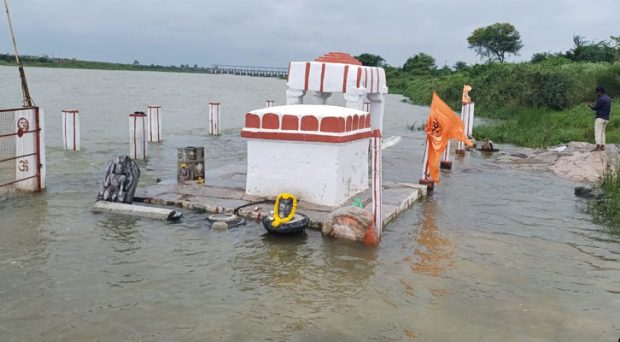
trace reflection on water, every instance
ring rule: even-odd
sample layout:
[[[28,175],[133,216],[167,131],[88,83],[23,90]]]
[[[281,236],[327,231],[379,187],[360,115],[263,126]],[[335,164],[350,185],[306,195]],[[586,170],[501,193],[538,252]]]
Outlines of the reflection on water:
[[[164,143],[150,145],[151,160],[142,165],[142,184],[154,183],[156,176],[175,176],[177,146],[205,146],[207,184],[217,184],[223,174],[245,167],[245,142],[237,135],[245,111],[262,106],[267,97],[283,104],[285,84],[282,80],[225,76],[46,69],[32,69],[28,71],[36,101],[47,110],[48,192],[0,204],[0,341],[60,340],[67,341],[106,340],[294,340],[357,341],[364,340],[481,341],[616,340],[620,333],[616,312],[620,305],[619,238],[603,234],[579,208],[582,203],[572,197],[573,184],[543,172],[523,172],[474,151],[454,161],[454,170],[444,175],[433,196],[408,210],[387,227],[380,246],[375,249],[323,237],[315,231],[288,240],[270,236],[255,222],[223,232],[210,231],[204,224],[204,214],[185,212],[185,220],[178,224],[90,212],[106,161],[127,151],[127,114],[154,102],[163,105]],[[416,183],[424,140],[420,132],[407,131],[406,124],[423,122],[427,109],[402,103],[398,96],[388,96],[385,135],[403,135],[402,142],[384,151],[385,180]],[[62,151],[60,109],[74,106],[82,110],[82,153]],[[0,103],[19,105],[19,84],[12,68],[0,67],[0,94]],[[222,102],[223,136],[211,137],[206,134],[206,104],[210,99]],[[500,146],[510,154],[511,146]]]
[[[440,232],[436,224],[437,211],[436,202],[430,202],[425,206],[425,210],[422,214],[423,219],[421,223],[421,231],[416,239],[417,245],[415,251],[416,260],[411,267],[412,271],[432,276],[438,276],[446,272],[447,269],[453,266],[451,259],[454,253],[451,249],[452,245],[451,241]]]

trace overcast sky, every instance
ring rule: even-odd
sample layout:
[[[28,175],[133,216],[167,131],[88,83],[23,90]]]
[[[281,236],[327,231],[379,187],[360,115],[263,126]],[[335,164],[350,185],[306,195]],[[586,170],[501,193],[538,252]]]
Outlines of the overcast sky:
[[[401,66],[407,58],[421,52],[433,55],[439,66],[452,65],[457,61],[476,62],[477,58],[465,40],[475,28],[498,22],[511,22],[521,34],[524,45],[520,56],[510,60],[529,59],[534,52],[567,50],[571,48],[573,34],[582,35],[591,40],[605,40],[611,35],[620,35],[620,0],[446,0],[442,1],[420,0],[347,1],[325,0],[308,1],[282,0],[241,1],[175,0],[9,0],[20,53],[24,54],[131,63],[137,59],[143,64],[185,64],[207,66],[214,64],[230,64],[284,66],[291,60],[310,60],[329,51],[344,51],[355,55],[366,52],[382,55],[390,65]],[[11,49],[6,20],[0,21],[0,51],[4,53]]]

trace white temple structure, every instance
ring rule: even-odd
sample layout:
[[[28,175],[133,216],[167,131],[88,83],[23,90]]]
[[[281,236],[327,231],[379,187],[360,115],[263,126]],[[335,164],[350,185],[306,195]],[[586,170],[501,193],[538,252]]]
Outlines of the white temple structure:
[[[364,67],[359,61],[345,53],[330,53],[310,62],[291,62],[286,87],[286,105],[253,110],[246,114],[244,127],[241,132],[241,136],[248,139],[248,159],[246,193],[250,195],[272,197],[284,192],[293,193],[304,201],[330,206],[339,205],[369,187],[369,144],[371,140],[380,144],[385,100],[388,91],[384,69],[376,67]],[[373,185],[381,190],[381,169],[380,146],[373,145],[372,176]],[[327,99],[334,93],[342,93],[347,107],[327,105]],[[319,105],[304,104],[304,98],[309,95],[319,98]],[[378,194],[373,199],[377,204],[374,211],[380,213],[381,191],[373,191]],[[369,111],[364,111],[364,103],[369,103]]]

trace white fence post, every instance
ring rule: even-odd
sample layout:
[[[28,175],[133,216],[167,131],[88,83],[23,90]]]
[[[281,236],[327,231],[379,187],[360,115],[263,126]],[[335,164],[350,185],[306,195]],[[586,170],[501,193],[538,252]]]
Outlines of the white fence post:
[[[445,150],[442,155],[442,159],[440,162],[440,168],[443,169],[448,169],[448,170],[452,169],[452,162],[450,159],[450,155],[451,141],[448,141],[448,143]]]
[[[129,132],[130,144],[129,155],[132,159],[137,160],[147,160],[148,154],[147,132],[146,115],[144,112],[135,112],[129,115]]]
[[[156,142],[158,143],[163,141],[162,130],[161,123],[162,125],[161,112],[161,106],[157,105],[149,105],[147,109],[147,122],[148,126],[147,130],[148,134],[148,142]]]
[[[209,102],[209,134],[212,135],[219,135],[221,134],[220,127],[220,103],[218,102]]]
[[[382,142],[381,130],[375,130],[375,133],[372,138],[372,188],[373,192],[372,193],[373,213],[377,239],[381,238],[383,227],[382,204],[382,194],[383,190],[382,181],[382,150],[381,146]]]
[[[79,110],[75,109],[66,109],[62,111],[63,146],[64,150],[80,151],[80,129]]]

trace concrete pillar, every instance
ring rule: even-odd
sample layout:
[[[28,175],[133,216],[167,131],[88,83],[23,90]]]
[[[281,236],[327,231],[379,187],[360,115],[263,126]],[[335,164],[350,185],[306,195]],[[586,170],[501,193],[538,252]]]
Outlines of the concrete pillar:
[[[428,163],[428,157],[429,159],[428,151],[429,147],[430,149],[428,142],[428,136],[425,141],[424,150],[424,154],[422,168],[422,175],[419,181],[419,184],[426,185],[427,185],[427,191],[433,191],[434,187],[434,181],[429,178]]]
[[[146,116],[148,116],[143,112],[135,112],[129,115],[129,133],[130,143],[129,156],[135,160],[147,160],[148,156],[148,149],[147,136],[148,132]]]
[[[43,128],[42,111],[35,107],[15,111],[15,118],[17,133],[15,137],[15,187],[17,190],[33,192],[38,191],[44,188],[45,184],[44,161],[44,150],[45,146],[42,137]]]
[[[317,103],[323,105],[324,105],[327,103],[327,99],[332,95],[332,93],[326,92],[313,92],[313,97],[317,99]]]
[[[273,107],[275,104],[275,100],[269,100],[269,99],[265,101],[265,106],[266,108],[271,107]]]
[[[363,104],[366,97],[366,92],[365,88],[351,88],[353,89],[348,89],[346,93],[344,93],[344,98],[346,103],[346,107],[356,109],[363,110]],[[373,109],[371,103],[371,110]],[[374,130],[375,127],[371,125]],[[372,121],[372,115],[371,118]]]
[[[161,111],[161,106],[157,105],[149,105],[147,109],[147,119],[146,117],[148,128],[147,126],[148,136],[148,142],[156,142],[158,143],[163,141],[162,129],[161,124],[162,124]]]
[[[80,151],[80,129],[79,110],[75,109],[66,109],[62,111],[63,146],[64,150]]]
[[[286,92],[286,104],[289,105],[299,104],[303,104],[303,99],[306,93],[304,90],[291,89],[287,89]]]
[[[442,155],[442,159],[440,162],[440,168],[443,169],[448,169],[448,170],[452,169],[452,162],[450,159],[450,157],[451,141],[449,141],[443,154]]]
[[[371,139],[372,159],[371,172],[372,182],[372,196],[373,214],[376,231],[376,237],[380,238],[383,227],[382,204],[382,194],[383,190],[382,181],[382,138],[381,133],[378,129],[373,132],[375,133]]]
[[[220,111],[220,103],[218,102],[209,102],[209,134],[212,135],[219,135],[221,134],[220,125],[220,118],[221,120]]]
[[[372,94],[368,94],[368,98],[370,102],[369,106],[370,108],[369,112],[371,113],[371,126],[373,130],[378,129],[383,133],[383,122],[386,97],[386,94],[382,93],[376,93]]]
[[[463,104],[461,110],[460,117],[464,124],[464,131],[467,135],[467,124],[466,122],[468,117],[469,105],[467,104]],[[459,141],[457,145],[457,149],[455,151],[456,154],[460,155],[464,155],[465,153],[464,143],[460,141]]]
[[[473,137],[473,129],[474,117],[475,103],[473,102],[469,104],[469,108],[470,107],[468,111],[469,116],[468,121],[469,127],[468,125],[467,129],[466,133],[468,137]]]

